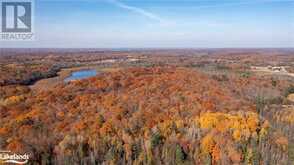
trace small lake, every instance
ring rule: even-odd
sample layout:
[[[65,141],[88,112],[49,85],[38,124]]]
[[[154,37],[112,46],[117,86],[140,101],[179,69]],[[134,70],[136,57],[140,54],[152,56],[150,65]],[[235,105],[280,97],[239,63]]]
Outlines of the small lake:
[[[79,80],[95,76],[97,75],[97,71],[94,69],[90,69],[92,70],[83,70],[72,72],[70,76],[65,79],[64,81],[67,82],[74,80]]]

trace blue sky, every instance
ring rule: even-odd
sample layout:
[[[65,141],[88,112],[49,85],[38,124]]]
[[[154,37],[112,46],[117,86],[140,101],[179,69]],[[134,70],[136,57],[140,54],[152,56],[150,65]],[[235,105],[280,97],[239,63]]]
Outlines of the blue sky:
[[[238,47],[294,47],[294,0],[35,0],[35,41],[17,42],[1,42],[1,47],[36,47],[93,48],[148,48],[152,47],[203,48]]]

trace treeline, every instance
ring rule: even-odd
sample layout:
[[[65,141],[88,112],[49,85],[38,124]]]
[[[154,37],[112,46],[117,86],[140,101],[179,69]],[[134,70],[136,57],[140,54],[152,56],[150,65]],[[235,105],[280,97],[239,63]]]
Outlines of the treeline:
[[[62,67],[62,66],[57,65],[53,65],[37,64],[38,65],[30,64],[14,64],[16,65],[11,65],[1,66],[0,75],[1,73],[0,80],[0,86],[17,85],[31,85],[35,82],[41,79],[53,77],[55,77]]]

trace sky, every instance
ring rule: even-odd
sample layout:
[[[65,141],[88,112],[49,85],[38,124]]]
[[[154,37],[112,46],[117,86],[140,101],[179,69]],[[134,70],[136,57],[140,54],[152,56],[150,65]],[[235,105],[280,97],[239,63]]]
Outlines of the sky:
[[[294,0],[35,0],[34,22],[35,40],[18,42],[12,41],[0,41],[0,47],[54,48],[243,48],[294,47]]]

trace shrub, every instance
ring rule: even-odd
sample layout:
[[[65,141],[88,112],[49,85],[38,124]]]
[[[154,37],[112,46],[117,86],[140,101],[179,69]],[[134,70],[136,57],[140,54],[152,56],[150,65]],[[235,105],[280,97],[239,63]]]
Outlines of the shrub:
[[[186,155],[182,149],[182,147],[181,146],[177,144],[176,149],[176,163],[178,164],[182,164],[184,161],[186,157]]]
[[[162,143],[162,138],[161,134],[157,132],[158,133],[154,133],[151,138],[151,147],[154,148],[160,144]]]
[[[294,162],[294,144],[292,143],[289,144],[288,152],[288,156],[289,162]]]
[[[277,80],[276,80],[273,78],[271,78],[271,83],[273,87],[276,87],[277,85]]]
[[[285,96],[286,97],[291,94],[294,93],[294,85],[291,85],[285,89],[284,97]]]
[[[243,78],[249,78],[251,74],[249,73],[251,72],[243,72],[239,75]]]
[[[257,96],[255,101],[256,105],[256,109],[258,113],[260,113],[264,107],[266,103],[265,99],[263,98],[265,97]]]

